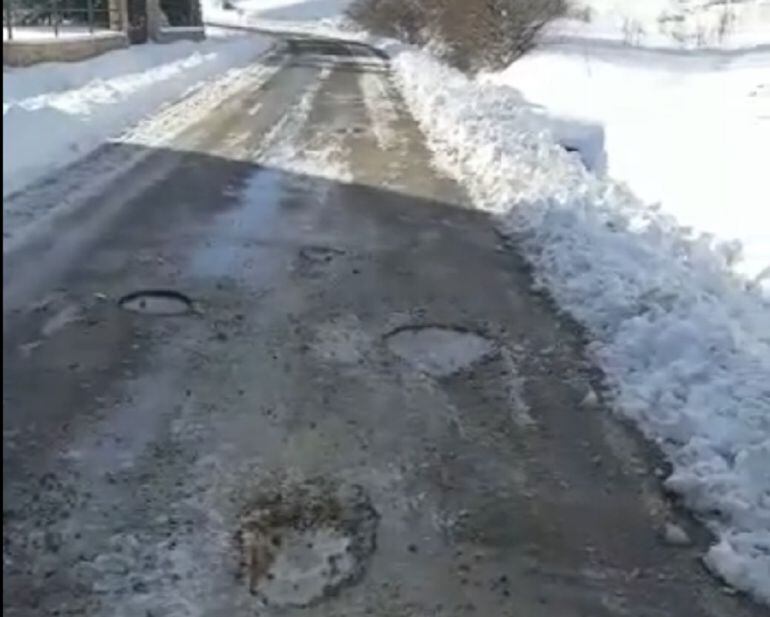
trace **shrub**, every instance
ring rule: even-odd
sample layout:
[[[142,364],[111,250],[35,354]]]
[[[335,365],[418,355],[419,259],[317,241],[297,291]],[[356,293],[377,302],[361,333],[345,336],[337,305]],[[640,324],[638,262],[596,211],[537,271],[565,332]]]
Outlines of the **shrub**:
[[[422,2],[418,0],[357,0],[347,12],[351,17],[373,33],[385,36],[397,38],[411,44],[423,44],[427,41],[421,40],[421,33],[428,27],[429,2]]]
[[[437,42],[452,63],[465,70],[477,70],[483,68],[497,68],[507,65],[531,49],[543,27],[555,18],[567,14],[567,0],[357,0],[349,11],[352,18],[374,33],[398,38],[412,44],[425,45]]]

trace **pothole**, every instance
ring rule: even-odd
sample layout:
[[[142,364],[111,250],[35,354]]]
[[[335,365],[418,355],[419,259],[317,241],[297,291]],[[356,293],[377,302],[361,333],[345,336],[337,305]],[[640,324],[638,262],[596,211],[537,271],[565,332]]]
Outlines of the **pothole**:
[[[332,261],[336,257],[344,255],[345,251],[331,247],[317,246],[308,246],[300,249],[300,256],[306,260],[315,263],[327,263]]]
[[[398,329],[386,336],[388,348],[396,355],[418,370],[435,377],[446,377],[468,368],[474,364],[492,355],[497,350],[493,341],[479,334],[461,328],[434,325],[430,326],[411,326]]]
[[[354,125],[356,126],[343,127],[336,129],[336,132],[341,135],[359,136],[365,134],[367,130],[365,126]]]
[[[162,316],[187,314],[193,310],[193,301],[183,293],[172,290],[155,289],[153,290],[142,290],[130,293],[122,297],[117,304],[126,311]]]
[[[250,592],[266,605],[285,607],[306,607],[337,592],[340,588],[358,582],[365,571],[368,560],[375,548],[378,516],[361,486],[339,487],[319,480],[275,491],[262,497],[241,517],[237,538],[241,559],[241,572]]]

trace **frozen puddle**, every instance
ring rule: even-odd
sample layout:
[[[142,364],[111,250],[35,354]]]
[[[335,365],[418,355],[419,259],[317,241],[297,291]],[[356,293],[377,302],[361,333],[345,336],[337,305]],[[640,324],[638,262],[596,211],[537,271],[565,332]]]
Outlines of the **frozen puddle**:
[[[448,327],[434,326],[408,327],[396,331],[387,337],[387,344],[392,352],[417,369],[435,377],[445,377],[468,368],[475,363],[492,354],[495,350],[495,345],[491,340],[469,331]]]

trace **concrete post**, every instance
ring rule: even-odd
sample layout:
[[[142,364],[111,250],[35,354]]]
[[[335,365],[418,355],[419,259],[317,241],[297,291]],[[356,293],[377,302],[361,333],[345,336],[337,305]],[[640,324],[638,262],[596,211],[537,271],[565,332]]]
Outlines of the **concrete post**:
[[[127,0],[109,0],[108,4],[109,12],[109,26],[111,30],[117,31],[128,32],[128,7]]]
[[[162,38],[161,28],[165,25],[165,17],[160,6],[160,0],[147,0],[146,4],[147,18],[147,29],[150,40],[161,42]]]

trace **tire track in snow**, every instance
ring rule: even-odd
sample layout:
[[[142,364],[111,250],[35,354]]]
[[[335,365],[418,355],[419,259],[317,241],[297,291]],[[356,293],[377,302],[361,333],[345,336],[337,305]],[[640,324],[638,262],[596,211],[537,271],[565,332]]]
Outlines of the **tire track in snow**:
[[[359,83],[366,108],[372,124],[372,129],[376,140],[381,149],[388,150],[396,148],[399,144],[399,140],[396,125],[398,121],[398,114],[393,103],[392,95],[389,91],[388,85],[384,78],[371,73],[363,73],[359,79]]]

